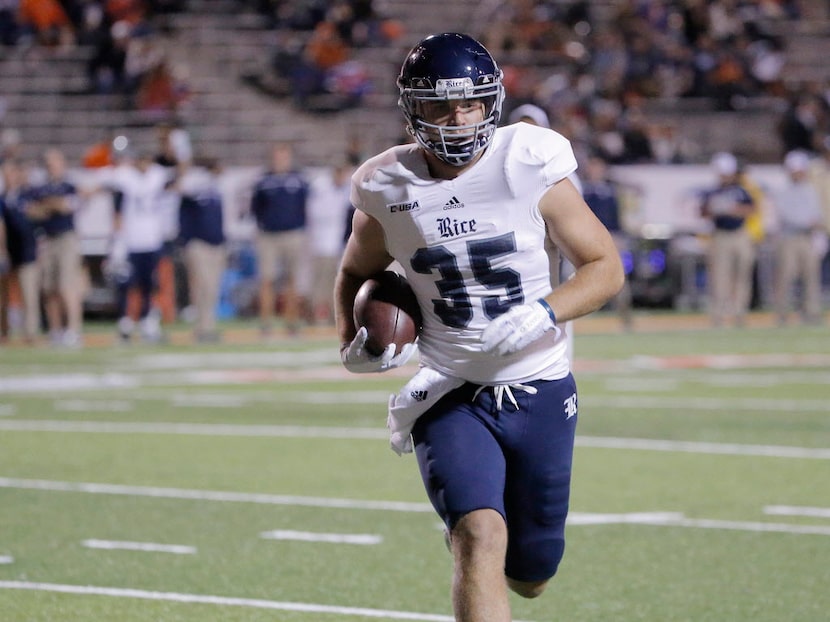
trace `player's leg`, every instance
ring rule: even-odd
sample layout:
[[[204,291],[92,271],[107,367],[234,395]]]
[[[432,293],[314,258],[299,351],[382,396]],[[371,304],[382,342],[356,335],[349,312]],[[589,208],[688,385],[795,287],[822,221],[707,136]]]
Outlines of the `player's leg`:
[[[486,419],[490,413],[482,413],[472,401],[476,386],[466,385],[446,396],[416,422],[413,432],[416,453],[425,487],[433,505],[451,532],[451,547],[454,559],[453,603],[456,619],[460,622],[480,621],[507,622],[511,619],[503,570],[507,541],[507,534],[503,515],[504,460],[499,446]]]
[[[471,622],[485,620],[496,622],[510,622],[511,616],[505,583],[503,568],[507,544],[507,530],[502,515],[492,509],[480,509],[467,514],[459,520],[452,531],[451,544],[454,561],[454,570],[452,591],[453,607],[458,622]]]
[[[83,299],[85,292],[82,268],[82,254],[78,237],[75,232],[71,231],[63,234],[55,241],[59,242],[58,251],[59,272],[58,277],[58,287],[66,315],[66,331],[64,337],[64,345],[80,345],[83,320]]]
[[[502,442],[507,460],[505,494],[506,513],[509,536],[505,570],[510,588],[523,597],[534,598],[543,592],[549,579],[555,575],[564,552],[565,544],[564,532],[569,502],[573,450],[577,417],[577,392],[572,375],[560,380],[535,382],[538,393],[517,395],[519,410],[502,415],[506,428]]]
[[[821,261],[813,246],[812,238],[802,235],[800,238],[799,259],[801,266],[801,272],[803,280],[803,319],[809,323],[819,323],[821,319]]]
[[[264,232],[258,232],[256,243],[257,267],[259,275],[259,313],[260,329],[264,334],[270,331],[275,311],[276,299],[274,285],[276,274],[277,252],[274,239],[276,235]]]
[[[301,306],[299,287],[301,276],[301,269],[308,260],[305,244],[305,233],[301,230],[285,232],[282,242],[281,255],[286,277],[282,292],[284,304],[283,311],[283,317],[287,330],[292,334],[296,334],[300,329]]]
[[[39,265],[35,262],[27,262],[17,267],[17,274],[21,295],[23,310],[23,326],[24,338],[27,343],[33,343],[40,332],[40,295],[41,289],[40,282],[41,278]]]
[[[745,231],[741,230],[736,232],[733,240],[734,246],[735,276],[734,284],[735,300],[734,314],[736,326],[742,326],[749,310],[752,292],[752,277],[755,260],[755,250],[751,240]]]
[[[44,241],[40,260],[42,268],[41,279],[42,298],[50,342],[54,345],[60,345],[63,331],[63,308],[59,291],[60,256],[58,251],[59,237],[47,237]]]

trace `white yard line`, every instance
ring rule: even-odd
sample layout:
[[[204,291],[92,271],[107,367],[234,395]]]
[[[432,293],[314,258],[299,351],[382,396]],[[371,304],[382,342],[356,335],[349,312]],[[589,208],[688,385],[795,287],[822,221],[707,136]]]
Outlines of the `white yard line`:
[[[382,511],[429,513],[433,512],[432,506],[427,503],[361,500],[252,493],[120,485],[111,484],[21,479],[0,477],[0,488],[45,490],[50,491],[142,497],[167,498],[186,500],[247,503],[307,507],[314,507]]]
[[[684,441],[670,441],[654,439],[607,437],[594,437],[578,436],[575,441],[577,446],[597,448],[656,451],[743,456],[750,456],[803,459],[830,460],[830,449],[822,448],[810,448],[790,446],[758,445],[727,443],[719,443]]]
[[[119,598],[128,598],[145,600],[241,607],[260,609],[298,612],[316,614],[328,614],[346,616],[358,616],[391,620],[406,620],[424,622],[454,622],[454,617],[445,615],[353,607],[347,607],[309,603],[274,601],[261,599],[229,597],[170,592],[149,591],[136,589],[44,583],[23,581],[0,581],[0,589],[38,591],[68,594],[105,596]]]
[[[68,432],[116,434],[161,434],[207,436],[273,437],[304,438],[364,439],[380,439],[388,437],[388,433],[383,427],[371,428],[357,428],[318,426],[209,424],[113,422],[42,420],[1,420],[0,430],[43,432]]]
[[[358,500],[279,495],[184,489],[132,486],[109,484],[4,478],[0,477],[0,488],[21,489],[144,497],[223,502],[234,502],[276,505],[321,507],[345,509],[426,513],[434,512],[430,504],[422,503]],[[680,512],[639,512],[626,514],[573,513],[574,525],[618,523],[735,530],[758,532],[777,532],[799,534],[830,535],[830,526],[822,526],[687,518]]]
[[[316,438],[339,439],[365,439],[370,440],[387,438],[388,432],[382,428],[352,428],[346,427],[211,424],[116,422],[2,419],[0,423],[0,430],[42,432],[125,434],[162,434],[208,436]],[[577,436],[576,441],[577,446],[596,448],[729,455],[805,459],[830,460],[830,449],[784,446],[661,440],[655,439]]]
[[[186,545],[172,545],[155,543],[120,541],[116,541],[93,539],[88,539],[81,542],[84,547],[93,549],[114,550],[124,550],[146,552],[159,552],[177,554],[196,554],[197,550],[195,547]]]
[[[773,523],[720,520],[714,519],[701,519],[680,518],[671,519],[661,522],[649,522],[648,525],[656,525],[712,529],[758,532],[770,532],[807,535],[815,535],[830,536],[830,526],[808,525]]]
[[[788,413],[805,412],[828,413],[828,401],[817,399],[726,398],[643,396],[633,396],[598,397],[592,396],[580,397],[580,406],[587,407],[672,410],[681,412],[698,411],[732,412],[737,411],[777,412],[781,417],[786,417]]]
[[[382,536],[371,534],[341,534],[312,532],[288,530],[275,530],[260,533],[260,537],[264,539],[297,541],[338,544],[369,545],[376,545],[382,543],[383,539]]]
[[[6,565],[11,564],[14,562],[14,558],[12,556],[8,555],[0,555],[0,565]]]
[[[681,519],[684,514],[676,512],[646,512],[624,513],[597,513],[569,512],[567,521],[569,525],[600,525],[623,524],[662,524],[667,521]]]
[[[75,399],[71,400],[58,400],[54,401],[52,406],[55,411],[78,412],[128,412],[134,410],[134,404],[132,401],[120,400],[116,401],[110,400],[84,400]]]
[[[660,526],[672,526],[690,528],[732,530],[754,532],[768,532],[830,536],[830,526],[816,525],[806,525],[724,520],[714,519],[698,519],[688,518],[678,512],[641,512],[625,514],[573,513],[569,514],[568,521],[570,525],[591,525],[634,524]]]
[[[830,519],[830,508],[824,507],[787,506],[785,505],[772,505],[764,507],[764,513],[773,515],[797,516]]]

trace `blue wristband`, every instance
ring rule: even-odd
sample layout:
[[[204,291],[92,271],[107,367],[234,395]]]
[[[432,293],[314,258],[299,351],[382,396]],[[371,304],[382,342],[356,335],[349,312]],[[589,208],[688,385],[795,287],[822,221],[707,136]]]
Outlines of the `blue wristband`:
[[[554,326],[558,325],[557,324],[557,320],[555,314],[553,310],[548,303],[544,298],[540,298],[537,302],[543,307],[549,316],[552,321]]]

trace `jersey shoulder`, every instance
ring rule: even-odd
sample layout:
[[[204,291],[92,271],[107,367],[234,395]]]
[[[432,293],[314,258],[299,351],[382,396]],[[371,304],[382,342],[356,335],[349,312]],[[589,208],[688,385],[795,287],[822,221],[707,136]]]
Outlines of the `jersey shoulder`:
[[[390,183],[397,180],[408,179],[414,176],[416,169],[426,168],[425,162],[419,167],[418,159],[423,162],[423,158],[419,151],[419,147],[415,144],[407,144],[394,146],[366,160],[354,173],[352,177],[353,184],[363,188],[369,188],[375,185]]]
[[[513,155],[522,156],[544,163],[559,157],[573,156],[573,151],[569,140],[554,130],[522,122],[519,122],[499,128],[496,134],[497,138],[496,145],[503,144]]]
[[[493,145],[494,151],[501,154],[500,158],[505,160],[505,169],[510,177],[521,176],[530,170],[541,171],[547,185],[551,185],[573,174],[577,167],[577,162],[569,140],[556,131],[522,122],[498,128]]]
[[[431,183],[425,159],[416,144],[406,144],[394,146],[366,160],[353,174],[351,180],[351,203],[358,209],[365,210],[384,197],[390,197],[398,195],[408,187]]]

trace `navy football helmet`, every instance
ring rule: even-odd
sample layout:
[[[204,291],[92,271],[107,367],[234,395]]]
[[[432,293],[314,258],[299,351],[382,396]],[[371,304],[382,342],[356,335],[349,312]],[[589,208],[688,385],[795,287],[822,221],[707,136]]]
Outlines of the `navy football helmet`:
[[[483,45],[468,35],[457,33],[433,34],[424,39],[410,51],[403,64],[397,82],[400,92],[399,105],[407,120],[409,132],[421,146],[449,165],[464,166],[489,144],[499,122],[504,98],[503,75],[492,56]],[[437,104],[455,100],[482,102],[484,111],[482,121],[469,125],[438,125],[425,113]]]

